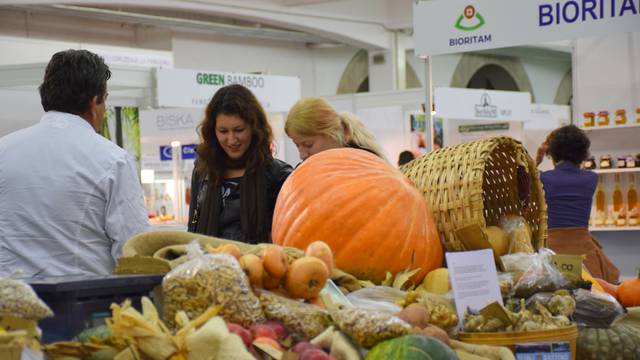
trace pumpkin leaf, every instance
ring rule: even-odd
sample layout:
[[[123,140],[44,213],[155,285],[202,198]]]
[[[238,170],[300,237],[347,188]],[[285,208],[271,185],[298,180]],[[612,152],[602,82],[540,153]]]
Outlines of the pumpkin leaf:
[[[392,287],[398,289],[402,289],[405,285],[410,279],[411,277],[420,271],[420,268],[417,268],[413,270],[406,269],[396,274],[394,281],[393,279]]]

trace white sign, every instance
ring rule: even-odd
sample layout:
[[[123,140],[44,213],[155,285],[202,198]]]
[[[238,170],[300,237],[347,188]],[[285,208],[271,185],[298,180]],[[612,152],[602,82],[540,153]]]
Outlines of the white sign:
[[[157,107],[181,107],[202,108],[206,107],[215,92],[223,86],[234,84],[244,85],[252,91],[267,112],[287,112],[301,96],[301,86],[300,79],[296,77],[262,75],[239,73],[230,73],[194,70],[162,69],[157,69],[156,73],[157,89]]]
[[[171,68],[173,67],[173,54],[170,52],[134,52],[122,51],[108,50],[96,48],[90,48],[89,50],[101,56],[108,65],[121,65],[154,68],[160,67]]]
[[[436,88],[434,93],[435,107],[438,116],[447,119],[486,120],[515,121],[526,121],[530,118],[531,110],[530,94],[526,92],[516,92],[483,90],[454,88]]]
[[[528,122],[525,123],[525,130],[552,130],[561,126],[570,124],[571,120],[571,116],[570,107],[566,105],[540,104],[531,104],[531,116]]]
[[[502,297],[500,291],[493,253],[492,249],[483,249],[485,250],[450,253],[446,253],[446,259],[449,272],[449,276],[455,300],[456,308],[461,324],[468,306],[474,310],[478,310],[495,301],[502,304]]]
[[[140,110],[140,133],[141,143],[151,143],[161,145],[165,145],[175,141],[179,141],[183,143],[198,143],[197,127],[204,118],[204,114],[203,109],[183,108],[175,109]]]
[[[415,0],[413,12],[416,54],[423,56],[462,52],[570,39],[579,37],[600,36],[613,33],[634,32],[640,31],[640,0],[494,0],[490,1],[470,0]]]

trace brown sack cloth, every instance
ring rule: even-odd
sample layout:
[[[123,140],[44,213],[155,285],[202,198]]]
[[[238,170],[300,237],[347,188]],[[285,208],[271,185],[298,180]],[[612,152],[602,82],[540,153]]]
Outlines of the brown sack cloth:
[[[610,260],[604,252],[599,242],[591,236],[587,228],[579,227],[570,227],[568,228],[557,228],[548,230],[548,236],[547,247],[559,254],[580,255],[585,255],[584,265],[592,276],[603,279],[616,285],[619,281],[619,270]]]

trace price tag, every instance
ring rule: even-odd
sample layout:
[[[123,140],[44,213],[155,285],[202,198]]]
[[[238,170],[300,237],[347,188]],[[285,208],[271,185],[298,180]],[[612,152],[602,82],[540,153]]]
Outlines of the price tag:
[[[574,281],[580,280],[582,276],[583,256],[579,255],[553,255],[552,260],[557,269],[569,280]]]

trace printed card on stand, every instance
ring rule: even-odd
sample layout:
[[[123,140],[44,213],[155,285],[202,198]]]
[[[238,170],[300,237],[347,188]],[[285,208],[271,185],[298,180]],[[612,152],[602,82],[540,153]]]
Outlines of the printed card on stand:
[[[468,308],[477,311],[494,302],[498,302],[502,306],[502,298],[498,282],[497,272],[494,260],[493,251],[490,249],[464,252],[446,253],[446,257],[450,280],[455,300],[457,312],[460,320],[459,327],[463,324],[465,312]]]

